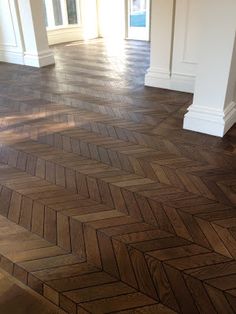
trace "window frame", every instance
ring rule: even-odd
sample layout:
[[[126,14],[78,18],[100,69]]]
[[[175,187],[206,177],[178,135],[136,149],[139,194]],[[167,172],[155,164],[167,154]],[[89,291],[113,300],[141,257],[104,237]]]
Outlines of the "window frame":
[[[69,24],[68,12],[67,8],[67,4],[66,0],[58,0],[60,1],[63,25],[55,25],[55,19],[53,7],[53,0],[46,0],[45,3],[47,19],[48,26],[46,27],[47,31],[54,30],[69,28],[81,27],[81,15],[80,4],[80,0],[74,0],[76,1],[76,5],[77,17],[78,23],[74,24]]]

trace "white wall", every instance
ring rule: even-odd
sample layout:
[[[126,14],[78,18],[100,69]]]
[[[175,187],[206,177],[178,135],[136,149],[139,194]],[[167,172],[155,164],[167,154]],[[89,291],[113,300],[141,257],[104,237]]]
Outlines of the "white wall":
[[[80,7],[82,24],[83,34],[83,39],[89,39],[96,38],[98,35],[98,28],[97,9],[97,0],[80,0]]]
[[[197,69],[200,40],[201,7],[198,0],[154,0],[152,3],[151,26],[151,61],[150,68],[146,76],[145,85],[150,86],[190,92],[193,92]]]
[[[0,3],[0,61],[2,61],[23,64],[24,62],[24,58],[23,54],[24,48],[22,39],[21,35],[21,31],[19,22],[17,2],[14,0],[1,0]]]
[[[126,0],[98,0],[98,22],[99,36],[102,37],[107,38],[107,37],[116,39],[119,38],[124,39],[126,36],[126,25],[125,21],[126,17],[126,11],[125,7],[126,3]]]

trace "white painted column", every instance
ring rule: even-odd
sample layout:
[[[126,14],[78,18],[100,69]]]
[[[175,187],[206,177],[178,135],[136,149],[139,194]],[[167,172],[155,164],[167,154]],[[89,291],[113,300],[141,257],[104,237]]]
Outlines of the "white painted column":
[[[21,24],[21,28],[24,41],[25,50],[24,55],[24,64],[37,67],[41,67],[56,63],[55,62],[53,52],[49,49],[46,30],[44,23],[43,12],[43,4],[41,0],[19,0],[18,2]]]
[[[209,134],[221,137],[229,130],[236,121],[236,42],[235,38],[236,30],[236,0],[201,0],[203,9],[202,16],[202,21],[203,30],[202,35],[201,50],[198,73],[197,77],[193,104],[190,107],[184,119],[184,128],[190,130]]]
[[[198,61],[198,48],[200,40],[199,29],[201,24],[200,15],[200,5],[199,0],[152,0],[151,23],[151,60],[150,67],[147,73],[145,81],[145,85],[155,87],[193,93],[194,89],[196,73]]]
[[[145,85],[149,86],[158,87],[169,88],[169,83],[171,75],[172,58],[173,42],[173,26],[175,10],[174,5],[174,0],[153,0],[151,6],[151,46],[150,67],[146,75],[145,80]]]

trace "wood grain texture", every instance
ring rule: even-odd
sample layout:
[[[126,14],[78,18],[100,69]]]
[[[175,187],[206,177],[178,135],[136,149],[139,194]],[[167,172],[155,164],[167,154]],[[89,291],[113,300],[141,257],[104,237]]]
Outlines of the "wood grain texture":
[[[58,65],[39,70],[15,65],[1,64],[0,99],[0,266],[4,269],[68,313],[181,313],[234,313],[236,309],[236,215],[235,211],[236,197],[236,135],[234,126],[223,139],[186,131],[182,129],[183,116],[192,100],[192,95],[178,92],[143,87],[143,78],[148,65],[149,43],[125,41],[121,44],[122,55],[108,55],[105,41],[100,40],[53,47]]]

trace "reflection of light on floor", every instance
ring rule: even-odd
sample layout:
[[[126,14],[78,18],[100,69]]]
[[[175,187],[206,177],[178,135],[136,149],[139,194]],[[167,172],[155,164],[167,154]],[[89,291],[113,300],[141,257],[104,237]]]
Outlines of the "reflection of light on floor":
[[[119,37],[120,38],[112,37],[106,37],[104,41],[105,47],[107,52],[109,56],[125,56],[124,49],[124,40]],[[86,40],[75,42],[69,43],[64,46],[69,47],[84,45],[89,45],[92,43],[96,42],[96,39],[91,39],[93,40]]]
[[[50,120],[36,121],[41,118],[49,119],[54,117],[55,113],[52,109],[46,111],[28,114],[23,114],[11,115],[10,113],[8,117],[4,117],[4,121],[0,121],[0,130],[1,128],[0,137],[0,144],[7,144],[5,145],[16,143],[16,142],[28,139],[37,140],[40,135],[50,134],[67,130],[79,125],[79,122],[70,121],[66,122],[57,122],[52,123]],[[60,113],[67,112],[67,110],[65,109],[60,111]]]
[[[116,38],[107,37],[104,42],[106,50],[108,56],[112,56],[123,57],[125,55],[124,46],[124,41]]]
[[[88,40],[84,40],[84,41],[70,43],[65,45],[67,46],[65,47],[69,47],[83,45],[87,42],[90,42]]]

